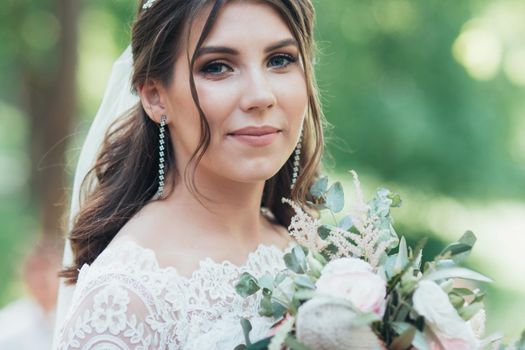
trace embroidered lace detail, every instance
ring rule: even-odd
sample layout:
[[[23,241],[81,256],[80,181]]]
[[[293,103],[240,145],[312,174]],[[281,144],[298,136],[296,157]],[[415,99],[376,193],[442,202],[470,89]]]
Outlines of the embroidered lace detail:
[[[234,285],[244,271],[255,275],[274,274],[285,268],[282,250],[274,245],[260,244],[255,251],[251,252],[243,266],[238,266],[228,261],[218,262],[206,257],[190,277],[181,276],[174,267],[161,268],[153,251],[142,247],[130,240],[106,249],[91,265],[85,264],[80,271],[70,310],[60,331],[58,349],[114,350],[119,349],[177,349],[192,350],[213,349],[218,350],[231,349],[244,342],[240,321],[240,317],[249,318],[252,324],[251,341],[266,337],[273,319],[258,316],[259,294],[244,298],[235,293]],[[294,246],[292,241],[284,251],[289,251]]]

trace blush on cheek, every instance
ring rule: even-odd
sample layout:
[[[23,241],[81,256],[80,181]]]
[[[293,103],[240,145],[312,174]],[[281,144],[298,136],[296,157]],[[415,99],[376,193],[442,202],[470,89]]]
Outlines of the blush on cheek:
[[[204,81],[200,81],[198,87],[199,102],[213,134],[215,128],[219,132],[220,128],[234,115],[238,100],[238,92],[228,86],[229,84],[221,84],[216,82]],[[223,134],[228,131],[225,125]]]
[[[289,118],[294,119],[302,119],[307,110],[308,99],[305,82],[303,77],[299,76],[281,82],[276,93],[278,105],[281,106]]]

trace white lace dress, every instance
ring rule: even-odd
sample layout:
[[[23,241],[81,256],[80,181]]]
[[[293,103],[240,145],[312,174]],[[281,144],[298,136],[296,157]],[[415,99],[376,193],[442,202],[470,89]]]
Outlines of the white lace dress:
[[[180,276],[174,267],[161,268],[152,250],[144,248],[133,242],[128,241],[103,251],[91,265],[85,265],[81,268],[71,307],[60,330],[58,349],[95,349],[100,350],[141,349],[232,350],[238,345],[245,343],[240,321],[241,317],[248,318],[253,326],[250,337],[253,342],[267,336],[273,319],[258,316],[259,294],[244,298],[235,293],[234,285],[245,270],[258,277],[266,273],[274,274],[285,268],[282,250],[276,246],[261,244],[248,257],[242,267],[227,261],[219,263],[207,258],[201,261],[197,270],[189,277]],[[289,252],[295,243],[291,242],[285,250]]]

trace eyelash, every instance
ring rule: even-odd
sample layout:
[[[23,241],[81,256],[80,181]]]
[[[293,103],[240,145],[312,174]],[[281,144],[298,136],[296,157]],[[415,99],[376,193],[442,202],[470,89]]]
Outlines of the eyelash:
[[[212,62],[205,64],[200,70],[200,72],[206,75],[212,75],[216,76],[226,73],[224,72],[216,73],[212,73],[208,71],[207,71],[210,67],[219,66],[223,66],[230,67],[225,63],[221,61],[212,61]],[[291,64],[295,63],[297,60],[297,58],[291,55],[287,54],[278,54],[271,57],[270,57],[269,61],[270,61],[276,58],[283,58],[289,61],[285,64],[277,68],[284,68]]]

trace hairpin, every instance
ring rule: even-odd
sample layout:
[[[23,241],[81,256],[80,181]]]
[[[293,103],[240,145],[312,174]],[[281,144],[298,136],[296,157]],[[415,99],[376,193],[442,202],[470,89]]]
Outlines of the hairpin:
[[[148,0],[142,7],[142,9],[146,9],[152,7],[154,3],[157,0]]]

